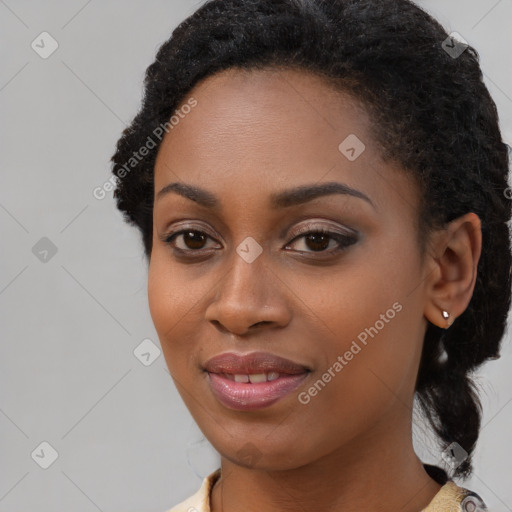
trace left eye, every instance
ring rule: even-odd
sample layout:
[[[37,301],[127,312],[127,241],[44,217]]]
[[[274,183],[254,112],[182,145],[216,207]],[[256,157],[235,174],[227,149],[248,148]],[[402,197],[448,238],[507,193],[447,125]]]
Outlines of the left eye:
[[[313,250],[300,250],[300,252],[334,252],[339,251],[357,242],[357,237],[353,235],[347,235],[322,229],[308,231],[297,236],[294,240],[304,239],[304,245]],[[330,242],[334,242],[335,249],[326,251],[329,247]]]

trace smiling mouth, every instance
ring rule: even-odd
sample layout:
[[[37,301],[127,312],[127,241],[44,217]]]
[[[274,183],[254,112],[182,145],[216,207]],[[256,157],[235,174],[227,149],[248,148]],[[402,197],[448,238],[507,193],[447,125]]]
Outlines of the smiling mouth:
[[[258,352],[243,354],[228,352],[219,355],[207,361],[203,368],[208,375],[209,386],[215,397],[226,407],[237,410],[253,410],[268,407],[289,394],[303,382],[311,370],[306,366],[270,353]]]

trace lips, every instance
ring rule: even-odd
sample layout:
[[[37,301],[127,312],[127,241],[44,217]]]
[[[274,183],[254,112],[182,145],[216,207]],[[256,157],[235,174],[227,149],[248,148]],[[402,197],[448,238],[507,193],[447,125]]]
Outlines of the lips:
[[[215,397],[226,407],[237,410],[253,410],[268,407],[290,393],[302,383],[310,371],[308,367],[287,359],[266,352],[257,352],[241,355],[232,352],[219,355],[207,361],[204,368],[208,374],[210,387]]]
[[[268,374],[272,372],[283,374],[295,375],[310,371],[308,367],[276,355],[264,352],[255,352],[241,355],[233,352],[229,352],[221,354],[210,359],[205,363],[204,367],[209,373],[238,374],[244,375],[257,374]]]

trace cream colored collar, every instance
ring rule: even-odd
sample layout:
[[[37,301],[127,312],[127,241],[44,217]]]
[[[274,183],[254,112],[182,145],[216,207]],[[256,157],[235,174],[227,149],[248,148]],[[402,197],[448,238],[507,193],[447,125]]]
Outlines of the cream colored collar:
[[[451,480],[443,485],[427,507],[420,512],[465,512],[469,511],[480,512],[488,511],[483,502],[477,494],[457,485]],[[220,476],[221,470],[222,469],[218,468],[204,479],[200,487],[196,493],[166,512],[211,512],[210,505],[210,494],[213,486]]]

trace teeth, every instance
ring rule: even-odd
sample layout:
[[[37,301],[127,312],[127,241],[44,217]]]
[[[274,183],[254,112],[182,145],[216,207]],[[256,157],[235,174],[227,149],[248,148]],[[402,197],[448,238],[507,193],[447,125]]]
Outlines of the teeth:
[[[249,375],[249,379],[251,383],[256,383],[265,382],[267,379],[267,377],[265,373],[261,373],[263,374],[251,374]]]
[[[224,374],[225,377],[236,382],[243,383],[258,383],[275,380],[279,378],[279,372],[268,372],[270,373],[250,374],[251,375],[243,374]]]

